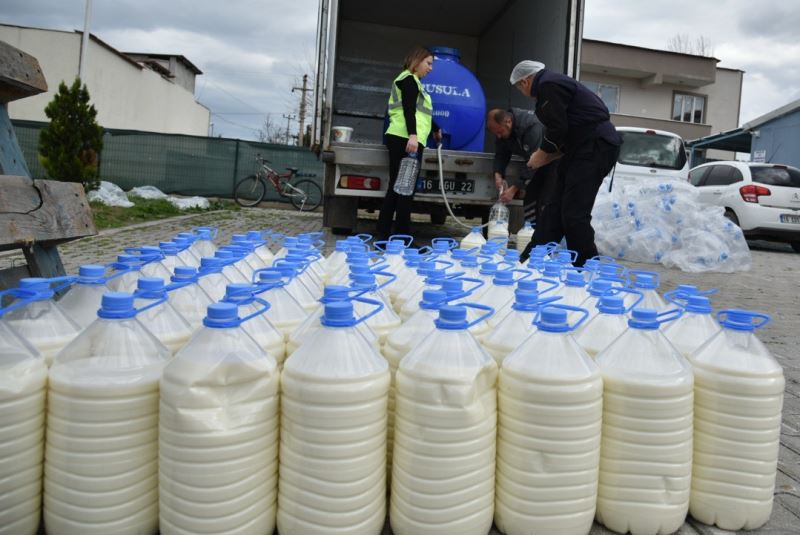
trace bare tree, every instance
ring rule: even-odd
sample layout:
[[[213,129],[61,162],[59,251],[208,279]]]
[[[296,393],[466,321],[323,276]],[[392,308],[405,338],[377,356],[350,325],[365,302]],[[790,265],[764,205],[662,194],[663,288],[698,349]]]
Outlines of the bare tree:
[[[711,40],[707,37],[702,35],[693,39],[687,34],[679,34],[672,37],[667,44],[667,50],[675,52],[710,57],[714,55],[714,48]]]
[[[285,132],[280,127],[280,126],[273,121],[270,115],[267,114],[262,125],[257,132],[258,141],[263,143],[284,144],[285,142]]]

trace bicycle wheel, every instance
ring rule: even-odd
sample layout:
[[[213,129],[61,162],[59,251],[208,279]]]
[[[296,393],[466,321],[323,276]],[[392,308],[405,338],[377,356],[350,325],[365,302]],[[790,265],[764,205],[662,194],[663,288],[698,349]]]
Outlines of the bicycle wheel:
[[[291,190],[286,192],[290,199],[293,206],[300,211],[312,211],[319,207],[322,202],[322,191],[318,184],[312,180],[304,179],[292,184],[287,184],[287,186],[291,186]]]
[[[255,206],[261,202],[266,192],[266,185],[260,178],[255,175],[250,175],[240,181],[235,185],[234,192],[234,199],[241,207],[250,207]]]

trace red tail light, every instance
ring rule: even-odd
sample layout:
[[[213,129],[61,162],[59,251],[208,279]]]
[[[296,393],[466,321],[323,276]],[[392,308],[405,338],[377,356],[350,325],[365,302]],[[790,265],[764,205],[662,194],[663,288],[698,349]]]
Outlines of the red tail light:
[[[759,197],[764,196],[770,196],[771,194],[770,190],[763,186],[751,184],[740,187],[739,190],[742,198],[745,202],[754,203],[758,203]]]
[[[340,187],[347,189],[368,190],[375,191],[380,189],[381,181],[379,177],[374,177],[355,175],[342,175],[340,179]]]

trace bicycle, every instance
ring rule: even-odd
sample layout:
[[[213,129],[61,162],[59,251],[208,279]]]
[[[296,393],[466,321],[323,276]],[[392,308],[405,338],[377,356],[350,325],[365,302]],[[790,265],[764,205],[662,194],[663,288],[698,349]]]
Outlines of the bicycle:
[[[292,205],[300,211],[314,211],[322,202],[322,191],[317,183],[308,179],[302,179],[292,184],[292,180],[296,177],[309,175],[300,175],[297,168],[287,167],[287,173],[279,174],[267,164],[271,161],[257,155],[255,160],[261,165],[255,174],[247,176],[236,184],[234,190],[234,199],[241,207],[250,207],[258,205],[265,197],[267,190],[267,183],[271,184],[280,197],[289,199]]]

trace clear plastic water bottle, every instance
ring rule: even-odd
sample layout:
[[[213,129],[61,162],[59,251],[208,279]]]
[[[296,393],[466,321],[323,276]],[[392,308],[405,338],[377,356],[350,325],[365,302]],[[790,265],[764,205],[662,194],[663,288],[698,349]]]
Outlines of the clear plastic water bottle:
[[[410,196],[414,191],[419,169],[419,162],[416,153],[409,152],[401,161],[397,178],[394,185],[394,192],[399,195]]]

